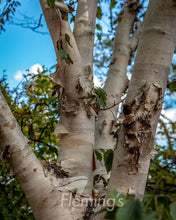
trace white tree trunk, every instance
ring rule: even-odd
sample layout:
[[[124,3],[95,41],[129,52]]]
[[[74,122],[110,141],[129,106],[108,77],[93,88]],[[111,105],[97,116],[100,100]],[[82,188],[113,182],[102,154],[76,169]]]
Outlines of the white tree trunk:
[[[7,161],[13,169],[32,207],[36,219],[42,219],[47,220],[51,219],[66,220],[88,219],[86,209],[88,204],[86,200],[90,198],[90,190],[86,189],[92,186],[92,160],[94,140],[94,129],[95,121],[91,109],[86,106],[85,100],[80,98],[87,95],[92,92],[92,76],[93,36],[92,31],[94,30],[97,1],[89,0],[80,0],[78,3],[78,10],[74,32],[75,38],[71,31],[67,21],[61,19],[63,7],[60,7],[61,2],[51,10],[45,0],[40,0],[42,8],[53,42],[57,57],[56,73],[52,76],[57,85],[57,90],[59,98],[61,116],[56,133],[60,133],[61,143],[58,162],[61,167],[57,165],[43,165],[35,156],[31,148],[28,144],[28,140],[24,137],[1,92],[0,93],[0,151],[2,159]],[[114,159],[112,172],[109,189],[116,189],[126,194],[132,194],[141,199],[143,195],[146,181],[150,157],[154,143],[154,135],[161,108],[164,93],[172,57],[176,42],[176,5],[174,0],[165,1],[163,0],[151,0],[149,6],[145,21],[134,68],[133,74],[126,101],[123,107],[122,122],[117,147],[114,153]],[[122,36],[122,40],[119,45],[114,44],[117,49],[114,53],[112,61],[106,88],[108,95],[108,104],[114,103],[114,98],[120,98],[120,91],[124,91],[126,78],[125,74],[129,56],[130,49],[128,45],[129,41],[129,30],[133,22],[128,20],[129,18],[134,19],[134,15],[130,15],[127,9],[126,16],[122,23],[122,31],[117,36]],[[59,49],[64,49],[72,59],[73,63],[69,65],[64,62],[58,54]],[[118,82],[110,88],[117,76],[114,78],[114,69],[118,69],[119,76],[122,74],[124,78],[119,85]],[[65,39],[65,33],[70,36],[72,48],[69,46]],[[108,127],[112,122],[112,117],[107,115]],[[97,143],[97,149],[102,148],[106,149],[107,144],[100,146]],[[101,131],[103,120],[96,126]],[[128,36],[126,39],[123,35],[123,30]],[[121,90],[113,89],[117,85]],[[85,29],[89,35],[83,34]],[[109,127],[106,132],[109,137]],[[89,42],[90,48],[86,48]],[[115,145],[112,138],[112,145]],[[103,132],[99,136],[104,136]]]
[[[86,66],[90,66],[92,71],[93,61],[94,39],[95,25],[95,21],[97,9],[98,0],[79,0],[78,3],[77,11],[75,21],[74,32],[74,36],[80,53],[82,61],[82,64]]]
[[[65,171],[69,172],[71,177],[77,177],[78,180],[76,185],[76,179],[74,185],[78,186],[74,188],[80,188],[85,187],[89,188],[93,186],[92,177],[92,160],[94,141],[94,116],[88,115],[88,110],[85,105],[84,100],[78,99],[92,92],[92,82],[93,44],[94,36],[92,31],[94,28],[96,13],[96,7],[97,1],[86,1],[80,0],[78,4],[78,9],[74,32],[78,43],[75,42],[74,37],[70,29],[68,22],[61,19],[62,10],[58,8],[53,8],[45,7],[45,3],[41,0],[40,2],[53,42],[56,52],[58,63],[56,72],[53,76],[56,83],[59,87],[59,103],[61,106],[60,110],[61,116],[56,132],[60,134],[61,142],[59,150],[59,163]],[[69,55],[73,61],[73,64],[67,65],[58,55],[58,50],[57,46],[59,41],[62,41],[63,48]],[[65,34],[69,34],[70,38],[71,48],[65,40]],[[88,60],[85,60],[84,53]],[[88,42],[90,48],[86,46]]]
[[[131,53],[134,52],[137,46],[140,33],[140,29],[137,29],[135,34],[133,38],[130,38],[130,33],[131,31],[138,12],[139,2],[138,0],[133,1],[133,8],[128,0],[125,4],[124,8],[120,14],[119,13],[118,25],[116,29],[116,33],[114,43],[113,53],[109,69],[108,76],[104,88],[107,94],[107,100],[106,107],[112,106],[116,103],[120,103],[121,97],[127,88],[128,86],[127,72],[127,68],[130,58]],[[100,111],[98,115],[98,120],[96,121],[95,138],[95,150],[99,150],[102,149],[107,150],[109,149],[114,150],[116,142],[114,138],[115,127],[118,109],[120,105],[116,104],[114,107],[104,111]],[[106,179],[106,182],[110,178],[110,174],[107,174],[103,159],[101,162],[97,160],[96,163],[97,168],[95,171],[94,176],[99,175]],[[102,181],[98,182],[100,183],[96,183],[95,187],[100,191],[100,194],[105,194],[105,189],[104,185]]]
[[[176,43],[176,14],[175,1],[155,0],[150,0],[147,13],[145,19],[137,54],[135,61],[132,78],[125,103],[123,107],[123,113],[121,116],[122,122],[119,133],[117,147],[114,153],[114,159],[112,172],[110,182],[109,189],[115,189],[125,194],[131,194],[140,199],[143,198],[151,155],[154,147],[154,137],[156,128],[162,105],[166,85],[172,58]]]
[[[11,164],[14,168],[21,185],[32,207],[36,219],[84,219],[87,204],[87,200],[91,194],[93,182],[92,173],[92,164],[94,140],[94,115],[90,115],[90,110],[85,106],[85,100],[79,98],[86,95],[92,91],[93,84],[92,79],[92,70],[93,42],[94,37],[91,34],[92,44],[92,49],[87,52],[87,56],[91,58],[89,63],[83,61],[72,33],[69,26],[68,22],[62,19],[62,8],[59,4],[51,10],[46,1],[42,0],[40,2],[53,42],[57,58],[56,73],[52,75],[57,85],[57,89],[59,100],[61,117],[57,129],[56,133],[60,134],[61,141],[58,162],[60,166],[56,165],[53,167],[43,167],[39,161],[37,160],[30,147],[25,148],[26,144],[25,139],[19,130],[2,137],[6,140],[1,149],[5,158],[9,156],[15,158]],[[64,62],[58,54],[59,49],[64,49],[72,59],[73,63],[69,65]],[[91,22],[91,29],[94,29],[94,26],[96,14],[96,7],[92,8],[88,5],[89,17],[92,16],[91,10],[94,10],[94,18],[89,19],[93,24]],[[1,132],[4,135],[4,118],[8,112],[4,111],[2,115]],[[19,150],[16,144],[16,139],[18,140],[18,144],[22,145],[22,150],[19,160],[16,154]],[[65,174],[69,174],[65,178],[56,176],[55,170]],[[65,33],[70,36],[71,47],[65,39]],[[15,120],[10,112],[9,120]],[[20,163],[25,156],[23,167]],[[25,172],[18,172],[18,165],[20,170]],[[3,108],[4,102],[0,102]],[[18,123],[15,122],[15,130]],[[9,127],[9,129],[12,129],[8,121]],[[30,167],[29,172],[25,171]],[[65,193],[67,198],[64,201]],[[11,145],[5,144],[10,142]],[[85,51],[83,47],[82,53]]]

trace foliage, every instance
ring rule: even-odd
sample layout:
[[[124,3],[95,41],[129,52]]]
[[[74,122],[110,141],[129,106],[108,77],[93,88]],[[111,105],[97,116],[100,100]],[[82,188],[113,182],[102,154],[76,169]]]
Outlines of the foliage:
[[[173,81],[169,83],[169,88],[171,92],[172,92],[176,91],[176,80],[173,80]]]
[[[0,219],[6,219],[10,220],[21,219],[26,219],[32,220],[34,219],[31,208],[25,196],[17,179],[12,176],[11,177],[11,172],[9,168],[7,168],[5,163],[4,162],[0,162]]]
[[[169,203],[167,196],[164,197],[165,204],[162,205],[155,202],[149,206],[147,204],[151,199],[151,198],[155,200],[156,202],[156,197],[151,197],[149,196],[144,198],[144,201],[142,202],[136,199],[130,198],[128,198],[114,190],[112,190],[110,194],[113,202],[112,203],[112,208],[111,206],[107,207],[107,210],[105,215],[106,219],[125,220],[155,220],[160,219],[175,220],[176,218],[176,202],[171,203],[170,201]],[[157,195],[157,199],[162,196]]]
[[[105,167],[108,174],[110,172],[112,168],[113,154],[113,150],[109,149],[108,150],[100,149],[95,151],[96,156],[99,161],[103,161],[101,160],[104,159]]]
[[[56,113],[58,104],[57,103],[57,98],[52,96],[52,89],[54,85],[49,77],[45,71],[36,74],[28,73],[21,85],[14,89],[10,90],[6,80],[6,75],[0,81],[0,89],[3,93],[13,113],[17,120],[19,125],[25,136],[29,139],[34,150],[37,156],[42,160],[53,162],[57,160],[57,146],[59,145],[59,141],[54,134],[54,129],[57,122],[58,118]],[[23,192],[17,180],[12,171],[8,168],[4,162],[0,162],[0,186],[1,190],[0,197],[0,219],[34,219],[31,209]]]
[[[55,4],[55,0],[47,0],[47,2],[51,8],[53,8]]]

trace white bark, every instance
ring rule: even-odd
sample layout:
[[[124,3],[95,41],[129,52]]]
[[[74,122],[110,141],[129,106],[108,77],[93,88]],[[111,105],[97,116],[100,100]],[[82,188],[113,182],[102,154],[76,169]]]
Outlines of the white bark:
[[[82,59],[83,65],[92,67],[93,65],[93,57],[94,41],[95,23],[97,8],[98,0],[79,0],[78,3],[77,11],[75,21],[74,34],[80,54]]]
[[[130,2],[128,1],[124,4],[124,8],[120,14],[114,42],[114,46],[113,53],[109,69],[108,77],[105,84],[104,89],[107,94],[107,102],[106,106],[113,106],[114,103],[119,103],[121,99],[122,94],[124,93],[127,88],[128,84],[127,74],[127,67],[130,59],[130,55],[136,48],[138,42],[139,30],[137,30],[138,35],[136,34],[132,41],[130,37],[130,33],[135,20],[139,5],[139,1],[133,1],[133,8],[129,7]],[[114,107],[105,111],[100,111],[96,124],[95,135],[95,149],[97,150],[102,149],[106,150],[110,149],[114,150],[116,142],[114,138],[114,133],[116,129],[115,127],[116,119],[117,114],[119,105],[118,104]],[[103,160],[101,161],[96,161],[97,168],[94,175],[98,175],[103,176],[107,181],[111,174],[107,174]],[[101,181],[94,186],[99,190],[101,194],[105,193],[104,183]],[[131,45],[131,41],[134,44]]]
[[[3,160],[7,161],[13,169],[13,171],[17,177],[26,195],[26,196],[30,203],[34,212],[34,214],[38,212],[40,202],[45,198],[44,192],[48,193],[50,189],[50,185],[49,181],[45,177],[43,170],[43,168],[41,164],[36,157],[30,146],[29,146],[27,138],[24,137],[18,125],[7,104],[1,92],[0,93],[0,141],[1,139],[0,145],[0,149],[1,155]]]
[[[176,43],[176,10],[174,6],[174,1],[155,0],[151,0],[149,4],[148,10],[146,15],[136,58],[132,77],[126,100],[126,102],[123,107],[123,113],[121,117],[123,121],[120,129],[117,147],[114,153],[114,159],[112,172],[110,182],[109,189],[115,189],[125,194],[132,194],[137,198],[142,199],[144,193],[151,153],[154,145],[154,138],[156,127],[160,113],[164,94],[172,58]]]
[[[69,176],[65,177],[56,176],[56,172],[41,164],[34,154],[26,139],[20,130],[18,125],[1,93],[0,94],[0,150],[2,158],[7,161],[14,170],[34,212],[36,219],[57,219],[62,220],[85,219],[86,202],[80,205],[84,199],[90,198],[90,193],[85,188],[92,186],[92,160],[94,140],[94,117],[90,113],[81,97],[92,92],[92,74],[93,34],[97,1],[79,0],[78,10],[75,27],[75,40],[67,21],[63,21],[60,16],[62,12],[55,7],[53,9],[49,8],[45,0],[39,0],[54,44],[58,62],[56,72],[53,77],[57,85],[60,104],[61,118],[57,128],[61,138],[61,142],[58,162],[61,166],[64,173],[68,170]],[[122,120],[117,147],[114,153],[114,160],[109,190],[113,188],[126,194],[133,194],[139,198],[143,196],[151,153],[154,142],[154,136],[162,102],[172,57],[176,42],[176,20],[175,1],[151,0],[145,21],[136,59],[132,78],[122,116]],[[119,32],[117,31],[115,47],[108,78],[105,88],[108,94],[108,106],[120,98],[120,94],[126,86],[126,68],[129,60],[130,50],[129,30],[134,20],[135,15],[129,13],[127,7],[124,11],[125,16],[119,24]],[[103,120],[96,124],[100,132],[96,141],[97,148],[112,149],[115,141],[105,138],[106,133],[110,138],[109,129],[112,123],[112,115],[108,113],[100,117],[106,117],[108,126],[102,133]],[[58,41],[62,41],[62,47],[72,58],[73,64],[68,65],[58,55]],[[71,37],[71,48],[65,40],[65,32]],[[71,204],[63,198],[65,193],[73,199]],[[103,144],[100,140],[100,136],[104,138]],[[117,111],[117,107],[113,109],[115,115]],[[56,164],[55,168],[60,169]]]
[[[58,11],[58,9],[54,7],[53,9],[46,7],[45,1],[40,0],[40,2],[52,38],[56,53],[58,62],[56,73],[53,76],[54,80],[59,87],[59,100],[61,117],[57,128],[58,132],[61,136],[61,142],[59,150],[59,160],[58,162],[64,170],[69,172],[70,176],[78,178],[77,188],[92,187],[93,182],[92,179],[92,160],[94,141],[94,116],[89,116],[84,101],[80,97],[85,96],[92,91],[93,84],[92,79],[93,45],[94,39],[92,32],[94,28],[96,13],[96,1],[79,1],[78,6],[78,10],[76,18],[75,34],[79,39],[76,43],[67,21],[63,21],[60,15],[58,18],[58,13],[62,13],[62,10]],[[67,65],[57,54],[58,50],[57,46],[59,41],[62,41],[63,48],[69,55],[73,61],[73,64]],[[72,48],[71,48],[65,40],[65,32],[70,36]],[[91,60],[84,60],[83,53]],[[84,46],[88,40],[91,45],[84,47]],[[80,31],[84,29],[88,30],[87,31],[85,36],[85,32]],[[82,35],[78,34],[79,30]],[[84,41],[84,45],[80,43]],[[90,194],[92,190],[88,190]],[[84,8],[82,12],[80,10]],[[91,34],[89,34],[87,32],[91,32]],[[85,184],[85,178],[87,182]],[[91,35],[91,38],[88,37]]]
[[[56,72],[53,76],[54,80],[58,86],[58,93],[61,106],[61,116],[59,124],[57,128],[61,138],[61,142],[59,154],[59,163],[62,167],[63,172],[68,172],[70,177],[62,178],[56,178],[54,173],[50,173],[47,168],[42,166],[33,153],[31,148],[27,144],[22,134],[17,125],[17,122],[10,123],[13,117],[12,113],[6,122],[4,122],[4,117],[8,116],[7,109],[10,112],[7,105],[5,110],[2,115],[1,128],[1,138],[4,142],[2,149],[4,158],[10,157],[9,161],[14,169],[34,212],[36,219],[82,219],[85,214],[86,203],[74,207],[67,202],[63,208],[62,203],[62,195],[65,193],[70,193],[74,202],[79,203],[84,199],[89,197],[84,195],[85,190],[90,197],[92,183],[92,160],[94,140],[94,116],[88,115],[88,111],[83,100],[78,99],[92,91],[92,71],[89,65],[86,66],[82,65],[82,59],[67,21],[61,19],[62,8],[55,7],[51,9],[46,2],[41,0],[40,3],[46,19],[55,49],[58,62]],[[69,55],[73,61],[73,65],[68,65],[58,56],[58,49],[64,49]],[[65,33],[70,36],[72,48],[65,40]],[[7,126],[8,132],[3,132]],[[76,198],[73,198],[73,195],[76,191]],[[5,100],[2,104],[3,109]],[[57,45],[61,43],[63,46]],[[22,146],[21,148],[17,146]],[[21,162],[24,158],[25,160]]]
[[[28,143],[28,140],[23,135],[1,92],[0,93],[0,149],[1,159],[5,160],[10,166],[13,170],[13,172],[17,177],[28,200],[32,208],[34,215],[37,220],[43,219],[44,220],[48,220],[52,219],[57,220],[66,220],[64,219],[73,220],[82,219],[85,214],[85,210],[88,203],[86,202],[88,197],[83,194],[79,191],[74,194],[72,190],[76,188],[78,184],[77,185],[78,178],[71,177],[67,177],[63,178],[58,176],[61,172],[60,168],[55,165],[55,167],[59,171],[56,173],[52,168],[50,172],[48,168],[49,165],[43,165],[36,157],[31,147]],[[85,178],[83,183],[82,184],[86,185],[87,178]],[[80,182],[83,182],[82,177],[80,177]],[[83,191],[85,189],[79,189]]]

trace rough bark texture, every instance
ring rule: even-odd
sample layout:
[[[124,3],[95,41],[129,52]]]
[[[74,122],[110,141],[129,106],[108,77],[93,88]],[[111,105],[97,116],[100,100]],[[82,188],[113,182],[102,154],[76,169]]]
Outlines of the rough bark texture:
[[[62,9],[57,7],[52,8],[45,7],[44,1],[40,1],[44,14],[53,42],[56,52],[58,63],[56,72],[53,76],[54,80],[58,86],[58,92],[61,117],[56,131],[60,136],[61,140],[58,164],[72,177],[77,177],[77,185],[75,180],[74,187],[79,188],[91,187],[93,183],[92,180],[92,160],[94,141],[94,116],[88,115],[84,100],[80,99],[80,97],[85,96],[92,92],[92,71],[93,39],[92,29],[94,29],[94,26],[96,14],[96,1],[92,2],[84,1],[79,1],[78,6],[78,10],[76,18],[75,34],[79,39],[76,43],[67,21],[62,20]],[[58,56],[58,43],[62,43],[62,48],[68,53],[74,63],[69,65]],[[84,41],[84,46],[88,40],[91,44],[90,49],[84,48],[81,42]],[[69,35],[71,40],[70,41],[72,48],[65,40],[65,34]],[[86,54],[87,58],[91,59],[84,62],[84,58],[82,54]],[[86,35],[81,30],[87,29]],[[77,35],[80,30],[80,36]],[[86,39],[91,36],[92,39]],[[91,8],[93,4],[94,8]],[[91,16],[93,12],[94,16]],[[84,8],[81,12],[80,10]]]
[[[61,141],[58,164],[42,164],[35,156],[27,140],[23,135],[1,92],[0,93],[0,151],[2,159],[7,161],[13,169],[30,203],[36,218],[47,220],[52,219],[67,220],[90,219],[92,209],[88,202],[91,196],[86,188],[92,186],[92,162],[94,138],[94,122],[93,108],[86,106],[85,100],[79,98],[93,93],[92,88],[93,33],[95,21],[97,1],[89,0],[79,0],[78,5],[78,10],[74,32],[75,38],[71,31],[67,21],[62,19],[62,11],[67,9],[63,2],[57,3],[57,7],[51,9],[45,0],[40,0],[42,8],[53,42],[57,57],[56,72],[52,75],[57,87],[58,96],[60,105],[59,110],[62,116],[55,132],[60,135]],[[121,124],[117,146],[114,155],[114,160],[109,189],[114,188],[126,194],[134,194],[137,198],[142,198],[144,191],[150,158],[154,143],[154,136],[160,111],[172,57],[176,42],[176,7],[175,0],[151,0],[148,9],[139,46],[131,82],[121,118]],[[108,94],[108,105],[119,99],[121,93],[126,86],[126,78],[125,73],[130,54],[129,40],[129,32],[135,16],[125,8],[123,13],[126,14],[119,24],[119,33],[117,32],[115,47],[108,78],[105,88]],[[109,135],[112,124],[112,115],[108,113],[100,117],[106,117],[107,124],[102,120],[97,123],[98,136],[96,144],[97,148],[112,149],[114,145],[113,138],[111,141],[104,139],[102,145],[98,143],[100,136],[105,139],[105,134]],[[66,64],[58,54],[59,49],[64,49],[72,59],[73,64]],[[70,36],[71,47],[65,39],[65,33]],[[103,125],[107,127],[103,132]],[[113,112],[117,113],[117,107]],[[116,43],[119,37],[119,44]],[[133,1],[133,6],[137,3]]]
[[[120,116],[122,121],[119,133],[117,147],[114,153],[114,160],[109,189],[113,188],[125,194],[131,194],[138,198],[142,199],[145,187],[150,159],[154,145],[154,137],[156,128],[162,105],[164,93],[174,50],[176,43],[176,12],[175,1],[151,0],[148,9],[145,19],[141,37],[136,58],[132,77],[125,104],[123,107],[123,114]]]
[[[44,164],[39,160],[36,157],[26,137],[24,137],[1,92],[0,93],[0,151],[1,159],[7,162],[11,168],[14,175],[16,175],[29,202],[32,208],[36,220],[41,220],[39,219],[47,220],[52,219],[57,220],[63,220],[67,219],[72,220],[83,219],[85,215],[87,206],[88,206],[90,197],[83,193],[84,187],[87,183],[87,178],[80,177],[80,179],[76,176],[77,177],[72,177],[59,166],[56,164]],[[78,181],[80,181],[83,188],[78,189],[78,191],[72,191],[78,187]]]
[[[120,102],[122,94],[124,93],[128,86],[127,72],[127,68],[130,58],[131,53],[134,52],[137,46],[139,35],[140,35],[139,30],[137,30],[138,36],[134,36],[133,41],[129,36],[136,18],[136,15],[139,10],[139,1],[137,0],[130,4],[129,0],[125,3],[124,8],[118,17],[118,25],[116,29],[116,33],[114,43],[113,53],[109,69],[108,77],[105,84],[104,89],[107,94],[107,100],[106,107],[115,105],[113,104]],[[110,149],[114,150],[116,142],[114,138],[114,134],[116,130],[116,119],[119,105],[117,104],[113,107],[108,110],[99,112],[98,119],[96,122],[95,137],[95,150],[103,149],[106,150]],[[96,163],[97,168],[95,171],[95,177],[99,175],[108,180],[111,174],[107,174],[103,159],[101,162],[97,160]],[[105,189],[104,185],[102,181],[99,182],[94,185],[100,191],[101,195],[105,193]]]
[[[80,98],[92,92],[93,85],[92,78],[91,59],[86,66],[83,62],[75,40],[67,21],[62,19],[62,14],[66,7],[63,2],[58,4],[53,8],[50,8],[45,0],[41,0],[40,3],[51,35],[57,58],[56,72],[52,76],[57,86],[58,97],[60,106],[59,109],[61,116],[59,123],[56,129],[56,133],[60,135],[61,141],[58,164],[42,166],[33,153],[31,148],[27,144],[24,137],[19,129],[15,120],[9,109],[9,113],[4,111],[0,118],[1,130],[1,139],[5,141],[1,149],[4,159],[8,158],[11,164],[14,169],[34,212],[36,219],[83,219],[86,215],[87,200],[90,196],[93,183],[92,172],[92,165],[94,138],[94,117],[85,104],[85,100]],[[94,26],[96,14],[96,7],[92,8],[88,3],[89,18],[92,23],[91,29],[94,29]],[[73,64],[66,64],[65,60],[61,59],[58,53],[59,50],[65,50],[71,58]],[[70,41],[71,47],[66,41],[65,34],[70,35]],[[65,193],[68,195],[63,207],[62,198]],[[88,57],[92,57],[93,53],[91,49],[91,51],[86,52]],[[2,99],[1,103],[3,109],[6,102]],[[91,10],[93,10],[94,17],[90,19],[92,16]],[[91,36],[92,42],[92,49],[94,36]],[[11,114],[6,121],[6,115]],[[8,131],[5,132],[6,126]],[[82,53],[85,53],[83,48]],[[84,192],[88,193],[85,196]],[[79,15],[76,17],[79,19]],[[10,123],[11,119],[13,123]]]

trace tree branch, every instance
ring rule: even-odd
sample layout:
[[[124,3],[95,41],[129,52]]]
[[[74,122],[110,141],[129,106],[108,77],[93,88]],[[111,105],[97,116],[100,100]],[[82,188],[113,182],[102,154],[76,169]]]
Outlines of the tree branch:
[[[42,196],[42,189],[48,189],[50,184],[45,178],[42,165],[36,157],[32,149],[28,143],[27,139],[22,133],[15,118],[14,117],[8,105],[5,100],[3,95],[0,90],[0,151],[2,159],[9,163],[11,167],[16,175],[30,203],[36,205],[36,207],[32,207],[34,212],[38,204],[35,202],[41,200]],[[37,187],[42,184],[41,188]]]
[[[74,35],[82,58],[83,64],[87,66],[89,65],[92,69],[93,63],[93,55],[94,43],[94,39],[95,23],[96,15],[98,0],[79,0],[78,3],[77,11],[75,20]]]
[[[102,148],[106,150],[109,149],[115,150],[114,149],[116,142],[111,132],[114,128],[114,116],[117,117],[118,108],[121,98],[122,94],[124,93],[128,86],[128,81],[126,71],[127,73],[127,68],[130,58],[131,51],[130,44],[130,33],[132,29],[138,10],[133,10],[133,7],[136,9],[139,5],[139,1],[138,0],[134,2],[132,9],[129,5],[129,1],[126,2],[122,11],[119,15],[118,24],[116,30],[115,38],[114,43],[113,54],[112,56],[107,79],[105,83],[104,89],[107,94],[107,106],[112,106],[111,111],[101,111],[98,116],[98,119],[96,123],[95,136],[95,149],[99,149]],[[107,174],[104,163],[97,160],[97,170],[95,170],[95,175],[99,174],[103,176],[105,179],[109,179],[110,174]],[[98,187],[102,194],[105,192],[104,185],[101,181],[95,185]],[[118,103],[115,106],[114,103]]]

